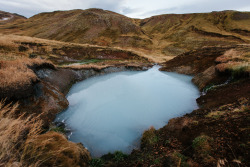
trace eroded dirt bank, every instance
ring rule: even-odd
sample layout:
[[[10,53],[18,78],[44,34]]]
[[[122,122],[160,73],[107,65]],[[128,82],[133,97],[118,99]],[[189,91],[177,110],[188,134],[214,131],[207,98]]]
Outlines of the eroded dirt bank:
[[[44,128],[49,128],[49,127],[55,118],[56,114],[62,111],[67,108],[68,102],[65,96],[73,84],[79,81],[81,81],[93,76],[96,76],[114,72],[126,71],[128,70],[141,71],[146,70],[152,66],[148,64],[146,64],[142,67],[134,65],[117,65],[100,68],[87,68],[79,69],[51,68],[40,68],[34,69],[34,71],[38,77],[38,79],[35,83],[31,84],[30,89],[32,93],[27,95],[26,89],[20,89],[16,95],[22,94],[24,96],[11,96],[10,100],[18,100],[20,104],[20,112],[25,111],[25,115],[33,115],[31,114],[39,115],[43,121],[44,125]]]

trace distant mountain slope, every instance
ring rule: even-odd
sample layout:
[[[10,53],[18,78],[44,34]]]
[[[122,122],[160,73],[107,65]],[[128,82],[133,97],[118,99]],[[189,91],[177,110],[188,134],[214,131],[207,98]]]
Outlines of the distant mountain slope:
[[[133,19],[113,12],[100,9],[89,9],[87,10],[57,11],[49,13],[42,13],[34,16],[22,22],[11,23],[0,26],[0,33],[16,33],[29,36],[77,43],[86,43],[105,46],[114,46],[124,48],[129,48],[155,57],[159,57],[159,62],[166,60],[168,56],[175,56],[191,50],[199,49],[204,46],[220,46],[246,43],[250,43],[250,12],[227,11],[207,13],[185,14],[168,14],[155,16],[145,19]]]
[[[145,32],[149,35],[151,39],[156,39],[157,45],[161,48],[163,53],[168,54],[179,54],[193,49],[197,49],[203,46],[210,46],[225,45],[235,43],[250,43],[250,12],[224,11],[221,12],[204,13],[188,14],[170,14],[155,16],[142,20],[140,24],[144,32]]]
[[[0,25],[13,22],[17,20],[23,19],[21,20],[26,19],[25,17],[20,15],[6,12],[2,11],[0,11]]]
[[[87,10],[80,10],[62,11],[58,11],[50,13],[42,13],[34,16],[30,18],[24,23],[19,25],[20,28],[24,30],[23,34],[25,35],[32,36],[49,39],[59,40],[68,42],[83,43],[88,43],[102,45],[108,45],[112,44],[120,46],[120,45],[129,46],[135,44],[138,40],[137,45],[141,45],[142,48],[145,43],[150,43],[150,41],[142,32],[140,27],[135,24],[133,19],[124,16],[113,12],[99,9],[89,9]]]

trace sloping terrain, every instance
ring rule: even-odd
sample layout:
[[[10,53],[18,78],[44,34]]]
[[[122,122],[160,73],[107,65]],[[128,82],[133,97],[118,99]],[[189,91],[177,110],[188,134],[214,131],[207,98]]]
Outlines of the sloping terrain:
[[[134,20],[125,16],[109,11],[98,9],[90,9],[86,10],[59,11],[49,13],[42,13],[34,16],[30,18],[25,22],[17,26],[23,30],[22,34],[35,37],[58,40],[67,42],[82,43],[86,43],[102,45],[107,46],[111,44],[119,46],[122,45],[126,46],[139,45],[142,47],[148,43],[150,44],[150,40],[144,35],[139,26],[134,24]]]
[[[250,12],[227,11],[207,13],[185,14],[170,14],[155,16],[145,19],[132,19],[122,15],[113,12],[100,9],[89,9],[87,10],[57,11],[49,13],[42,13],[34,16],[22,22],[17,22],[13,24],[7,24],[0,26],[0,32],[16,33],[29,36],[77,43],[85,43],[106,46],[114,46],[124,48],[128,48],[148,55],[157,62],[161,62],[179,54],[205,46],[219,46],[243,43],[250,43]]]
[[[142,20],[140,24],[142,28],[150,37],[154,41],[155,46],[159,47],[164,54],[176,55],[205,46],[213,46],[233,44],[240,43],[249,43],[250,41],[249,37],[250,27],[250,12],[224,11],[221,12],[204,13],[186,14],[170,14],[155,16]]]

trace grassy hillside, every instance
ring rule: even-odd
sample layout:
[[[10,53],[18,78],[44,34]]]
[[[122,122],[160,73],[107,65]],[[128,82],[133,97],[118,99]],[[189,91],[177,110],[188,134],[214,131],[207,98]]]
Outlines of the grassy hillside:
[[[57,11],[49,13],[42,13],[34,16],[24,21],[0,25],[0,32],[5,33],[15,33],[28,36],[77,43],[85,43],[106,46],[119,47],[137,51],[147,55],[157,62],[163,62],[170,58],[191,50],[197,49],[204,46],[221,46],[235,44],[250,43],[250,12],[227,11],[207,13],[185,14],[170,14],[155,16],[143,20],[137,19],[132,19],[122,15],[113,12],[100,9],[90,9],[86,10]]]
[[[249,33],[250,33],[250,12],[223,11],[221,12],[204,13],[190,14],[170,14],[155,16],[141,21],[140,25],[146,34],[148,34],[153,41],[155,46],[161,50],[163,54],[170,55],[176,55],[205,46],[213,46],[233,44],[240,43],[249,43],[250,41]]]
[[[33,58],[40,57],[44,59],[47,59],[51,61],[56,65],[68,64],[75,63],[82,61],[94,59],[98,60],[102,62],[108,62],[106,61],[116,60],[117,62],[122,61],[138,62],[139,61],[149,62],[148,58],[143,55],[138,54],[129,50],[120,49],[118,48],[114,48],[103,46],[92,45],[86,44],[80,44],[64,42],[57,41],[53,40],[49,40],[32,37],[23,36],[15,35],[5,35],[0,33],[0,60],[14,60],[23,57],[28,58],[26,57]]]
[[[139,26],[135,25],[133,19],[129,18],[110,11],[107,11],[99,9],[90,9],[86,10],[80,10],[62,11],[58,11],[50,13],[42,13],[34,16],[30,18],[24,23],[18,24],[18,29],[23,30],[21,34],[31,36],[42,38],[58,40],[67,42],[84,43],[96,44],[106,46],[111,45],[122,45],[127,46],[136,45],[144,46],[151,41],[144,36]]]

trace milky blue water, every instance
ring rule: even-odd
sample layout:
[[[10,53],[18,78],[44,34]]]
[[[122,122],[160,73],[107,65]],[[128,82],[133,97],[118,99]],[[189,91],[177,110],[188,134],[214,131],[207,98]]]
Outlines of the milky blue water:
[[[68,127],[72,130],[72,134],[69,139],[74,142],[81,142],[90,152],[93,157],[98,157],[104,154],[118,150],[128,153],[133,149],[139,146],[139,141],[143,132],[151,126],[153,126],[157,129],[162,127],[167,123],[169,119],[183,115],[197,108],[196,99],[199,95],[199,91],[191,82],[192,77],[168,72],[160,72],[158,66],[155,66],[147,71],[138,72],[134,71],[120,72],[94,77],[78,83],[73,86],[67,96],[69,103],[68,109],[58,115],[56,121],[64,121]]]

